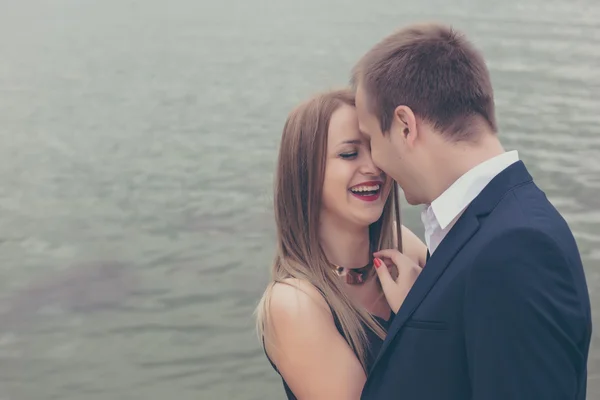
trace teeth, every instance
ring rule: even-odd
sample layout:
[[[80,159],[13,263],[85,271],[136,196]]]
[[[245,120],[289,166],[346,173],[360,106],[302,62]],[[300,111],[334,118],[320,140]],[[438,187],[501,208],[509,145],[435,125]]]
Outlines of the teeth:
[[[368,192],[375,191],[379,190],[380,186],[381,185],[375,185],[371,186],[360,186],[351,188],[350,190],[354,192]]]

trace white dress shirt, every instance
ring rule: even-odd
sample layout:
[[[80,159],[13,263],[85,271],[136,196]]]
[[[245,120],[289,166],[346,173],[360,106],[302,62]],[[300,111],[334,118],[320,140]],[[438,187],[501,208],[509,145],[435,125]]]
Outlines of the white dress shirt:
[[[425,228],[425,238],[430,254],[432,254],[466,208],[481,192],[495,176],[511,165],[519,160],[518,151],[509,151],[485,161],[470,170],[459,178],[444,192],[422,211],[421,218]]]

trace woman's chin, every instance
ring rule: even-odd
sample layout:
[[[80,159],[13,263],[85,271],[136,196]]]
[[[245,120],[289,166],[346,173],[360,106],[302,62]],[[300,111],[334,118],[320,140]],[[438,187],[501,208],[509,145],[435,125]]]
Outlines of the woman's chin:
[[[376,210],[363,210],[360,215],[356,215],[355,221],[362,227],[367,227],[371,225],[379,220],[381,216],[383,211],[383,206],[382,209],[378,211]]]

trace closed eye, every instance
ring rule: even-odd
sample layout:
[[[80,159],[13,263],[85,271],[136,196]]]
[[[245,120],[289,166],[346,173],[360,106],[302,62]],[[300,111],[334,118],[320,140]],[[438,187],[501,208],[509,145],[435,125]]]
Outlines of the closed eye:
[[[349,153],[344,153],[340,154],[340,157],[344,159],[352,159],[356,157],[357,156],[357,152],[351,152]]]

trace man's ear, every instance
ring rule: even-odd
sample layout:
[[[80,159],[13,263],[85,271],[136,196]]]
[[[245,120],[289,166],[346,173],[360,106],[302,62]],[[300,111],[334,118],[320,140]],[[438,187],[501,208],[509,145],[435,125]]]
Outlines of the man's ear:
[[[401,135],[407,146],[413,147],[418,135],[416,117],[412,110],[407,106],[402,105],[397,107],[394,111],[392,125],[393,127],[395,124],[395,131]]]

